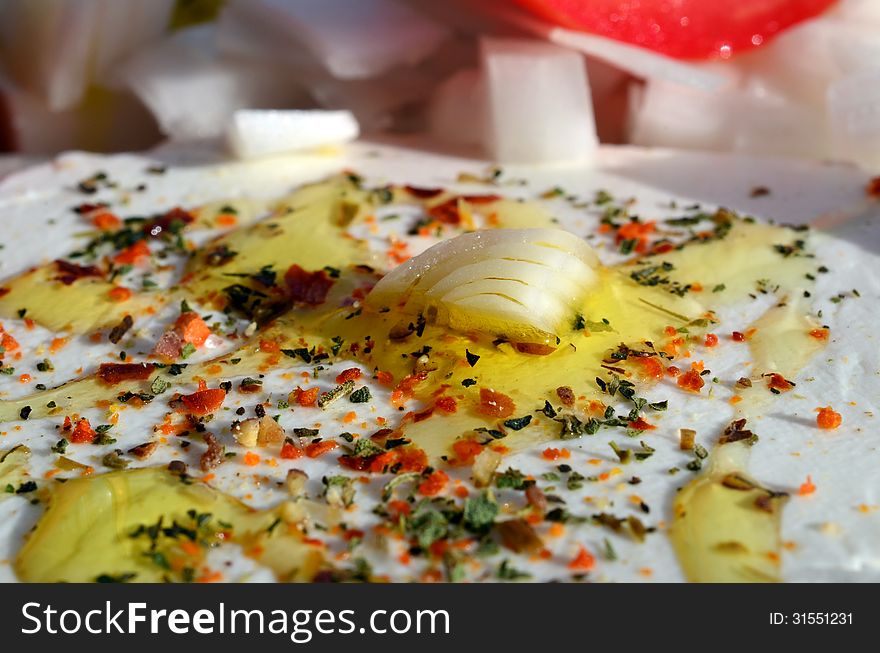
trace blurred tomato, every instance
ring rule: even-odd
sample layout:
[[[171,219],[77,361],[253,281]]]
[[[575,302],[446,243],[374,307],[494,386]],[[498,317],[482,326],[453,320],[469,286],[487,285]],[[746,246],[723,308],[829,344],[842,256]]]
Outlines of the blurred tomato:
[[[567,28],[593,33],[647,48],[674,57],[688,59],[727,58],[734,54],[761,45],[780,32],[802,21],[816,16],[838,0],[516,0],[519,4],[550,22]]]

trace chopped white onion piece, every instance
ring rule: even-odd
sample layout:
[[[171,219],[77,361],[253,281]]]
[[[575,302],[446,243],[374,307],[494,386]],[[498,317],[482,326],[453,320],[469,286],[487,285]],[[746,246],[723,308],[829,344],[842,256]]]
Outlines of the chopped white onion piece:
[[[832,139],[832,152],[835,156],[860,163],[866,167],[880,166],[880,69],[858,72],[832,83],[828,90],[828,111],[830,119]]]
[[[476,69],[462,69],[439,85],[431,99],[428,121],[430,133],[439,141],[445,144],[471,146],[481,146],[485,141],[486,104],[485,87],[482,73]]]
[[[486,86],[487,108],[487,136],[489,153],[498,161],[504,163],[533,163],[590,160],[598,147],[589,85],[583,56],[564,48],[536,40],[483,38],[481,42],[482,65]]]
[[[872,24],[876,26],[880,26],[880,4],[875,0],[839,0],[839,2],[829,11],[844,20],[858,25]]]
[[[654,52],[650,50],[600,36],[553,26],[534,17],[517,8],[497,2],[493,6],[493,11],[500,19],[561,46],[587,54],[612,64],[638,77],[661,79],[706,90],[730,86],[730,80],[721,67],[687,63]]]
[[[324,146],[339,145],[357,138],[359,131],[358,123],[349,111],[301,110],[239,110],[234,113],[227,130],[228,145],[238,158],[251,158],[292,151],[311,149]]]
[[[731,148],[733,143],[733,129],[737,102],[735,94],[705,91],[653,78],[646,83],[640,94],[640,104],[633,108],[634,113],[630,139],[634,144],[655,146],[721,150]]]

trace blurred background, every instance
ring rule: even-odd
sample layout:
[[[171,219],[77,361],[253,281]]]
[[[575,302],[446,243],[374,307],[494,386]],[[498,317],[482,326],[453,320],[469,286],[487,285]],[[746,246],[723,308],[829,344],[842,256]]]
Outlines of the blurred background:
[[[353,114],[363,133],[421,133],[440,147],[463,150],[500,161],[548,161],[587,157],[597,142],[703,149],[850,161],[869,169],[880,168],[880,0],[365,0],[0,0],[0,151],[39,156],[76,148],[102,152],[147,149],[168,139],[183,142],[227,137],[236,112],[245,109],[347,110]]]

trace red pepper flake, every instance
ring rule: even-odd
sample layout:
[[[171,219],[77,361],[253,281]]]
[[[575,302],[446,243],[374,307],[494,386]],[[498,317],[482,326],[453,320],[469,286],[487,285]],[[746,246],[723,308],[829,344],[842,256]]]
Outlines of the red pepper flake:
[[[76,423],[70,435],[70,441],[76,444],[87,443],[91,443],[95,440],[97,433],[91,426],[89,420],[85,418],[81,418]],[[67,419],[64,423],[67,424]]]
[[[114,385],[124,381],[139,380],[144,380],[148,379],[155,369],[155,365],[151,363],[102,363],[99,367],[97,378],[107,385]]]
[[[566,459],[570,458],[570,451],[566,449],[548,448],[542,452],[542,457],[547,460],[552,461],[558,460],[559,458]]]
[[[658,427],[649,423],[640,416],[637,420],[629,422],[629,428],[642,431],[647,430],[654,430]]]
[[[475,457],[481,453],[483,447],[476,441],[465,439],[461,439],[453,442],[452,449],[455,455],[455,463],[464,466],[472,464]]]
[[[442,492],[447,485],[449,478],[447,474],[441,470],[437,470],[424,479],[417,490],[424,496],[435,496]]]
[[[129,300],[133,295],[133,291],[126,287],[120,286],[116,286],[110,290],[108,294],[110,300],[119,303]]]
[[[407,185],[403,188],[411,195],[420,199],[428,199],[436,197],[444,192],[442,188],[427,188]]]
[[[3,352],[0,352],[0,358],[3,358],[3,355],[17,350],[20,346],[17,340],[10,334],[5,331],[2,324],[0,324],[0,345],[3,349]]]
[[[816,408],[817,413],[817,424],[819,428],[826,430],[833,430],[838,428],[842,423],[842,418],[841,414],[833,410],[834,409],[830,406]]]
[[[485,194],[481,195],[464,195],[460,197],[468,203],[475,204],[486,204],[494,202],[502,199],[501,196],[493,194]]]
[[[880,199],[880,176],[877,176],[870,179],[866,186],[866,193],[868,197],[875,199]]]
[[[162,236],[164,232],[171,230],[175,223],[181,226],[185,226],[195,221],[195,216],[180,207],[175,207],[167,212],[162,216],[144,225],[143,232],[154,238]]]
[[[677,380],[677,385],[683,389],[690,392],[699,393],[705,383],[700,373],[696,368],[697,364],[692,364],[692,368],[680,376]]]
[[[316,443],[310,443],[304,447],[305,454],[310,458],[316,458],[338,447],[338,445],[335,441],[329,440],[323,440]]]
[[[59,259],[54,261],[58,274],[53,280],[59,281],[65,285],[70,285],[80,279],[90,277],[103,277],[103,273],[100,268],[93,266],[82,266]]]
[[[664,369],[662,364],[655,355],[648,357],[640,357],[633,359],[639,369],[637,373],[642,380],[658,380],[663,378],[664,374]]]
[[[506,418],[512,416],[516,409],[514,401],[505,394],[486,388],[480,388],[480,402],[477,409],[480,414],[498,418]]]
[[[280,347],[279,343],[273,340],[260,340],[259,348],[262,353],[276,353],[280,351]]]
[[[454,414],[457,410],[457,401],[452,397],[444,396],[437,399],[434,406],[437,410],[447,414]]]
[[[262,458],[257,454],[249,451],[244,456],[242,461],[245,465],[250,466],[255,466],[259,464]]]
[[[810,475],[808,475],[806,481],[800,485],[798,492],[798,496],[807,496],[812,494],[816,492],[817,486],[813,483]]]
[[[322,304],[326,299],[328,293],[334,282],[324,269],[312,272],[308,272],[298,265],[294,263],[285,274],[285,282],[288,288],[290,297],[294,302],[314,306]]]
[[[656,228],[656,221],[642,222],[632,221],[625,224],[618,229],[616,236],[616,242],[618,245],[626,241],[637,241],[634,250],[638,253],[645,253],[648,249],[650,239]]]
[[[137,263],[142,259],[150,256],[150,249],[145,240],[139,240],[115,255],[113,259],[115,263],[126,265],[132,265]]]
[[[795,383],[788,380],[780,374],[776,373],[765,375],[768,379],[768,387],[771,391],[786,392],[795,387]]]
[[[578,553],[574,559],[569,563],[568,568],[573,570],[582,571],[589,571],[593,569],[595,565],[595,558],[587,551],[585,547],[581,546],[580,545]]]
[[[201,416],[213,413],[221,407],[227,393],[221,388],[216,389],[201,389],[190,395],[182,395],[180,398],[189,413],[193,415]]]
[[[823,328],[815,328],[817,329],[812,329],[809,333],[810,336],[818,340],[823,341],[828,341],[830,332],[829,329]]]
[[[362,373],[359,368],[349,368],[344,370],[339,374],[337,376],[335,380],[337,384],[342,384],[348,381],[356,381],[361,378]]]
[[[421,372],[417,374],[412,374],[404,377],[391,393],[390,399],[393,406],[398,407],[403,406],[407,400],[413,397],[415,392],[415,386],[428,378],[428,372]]]
[[[457,225],[461,223],[461,218],[459,206],[459,198],[454,197],[426,210],[427,214],[436,221],[444,224]]]
[[[390,516],[395,522],[400,515],[407,516],[411,514],[411,507],[409,503],[402,500],[393,500],[388,502],[387,507]]]
[[[749,328],[745,333],[737,331],[732,332],[731,339],[735,342],[744,342],[750,340],[755,333],[757,332],[757,328]]]
[[[203,319],[194,311],[188,311],[181,314],[177,319],[174,326],[174,330],[181,336],[183,342],[191,344],[197,348],[201,347],[211,334],[210,329]]]
[[[710,348],[717,346],[719,341],[716,334],[709,333],[705,335],[704,346]]]
[[[319,393],[319,388],[316,387],[304,390],[298,387],[291,393],[293,401],[290,403],[295,403],[303,407],[310,407],[315,406]]]
[[[117,229],[121,226],[122,222],[116,215],[104,209],[96,209],[92,215],[91,220],[93,225],[97,228],[103,231],[112,231]]]
[[[280,455],[281,459],[298,459],[304,455],[304,451],[300,448],[296,447],[293,442],[288,439],[283,444],[281,448]]]

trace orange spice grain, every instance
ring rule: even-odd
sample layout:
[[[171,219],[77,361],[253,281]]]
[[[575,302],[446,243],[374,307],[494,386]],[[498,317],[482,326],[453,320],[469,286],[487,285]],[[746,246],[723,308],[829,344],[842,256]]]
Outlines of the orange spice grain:
[[[191,556],[195,556],[199,555],[202,551],[201,547],[195,542],[185,539],[180,539],[179,544],[180,549],[187,555]]]
[[[421,482],[418,489],[419,493],[425,496],[435,496],[442,492],[447,486],[449,479],[448,475],[441,470],[436,470]]]
[[[570,458],[570,451],[566,449],[548,448],[542,452],[542,457],[547,460],[554,461],[561,458],[566,459]]]
[[[196,583],[212,583],[219,582],[223,581],[224,577],[222,573],[218,571],[205,570],[202,575],[196,578]]]
[[[585,547],[580,546],[577,554],[573,560],[568,565],[569,569],[580,571],[589,571],[593,569],[595,565],[595,558],[587,551]]]
[[[823,328],[816,328],[809,331],[809,335],[817,340],[822,341],[828,341],[830,333],[829,329]]]
[[[681,375],[677,380],[677,385],[684,390],[698,394],[704,386],[705,382],[697,368],[697,363],[692,364],[692,369]]]
[[[133,296],[133,292],[128,288],[121,286],[116,286],[110,290],[108,294],[111,301],[119,303],[125,302]]]
[[[58,337],[60,338],[55,338],[51,341],[49,350],[52,354],[56,353],[68,344],[70,338],[64,337]]]
[[[798,492],[798,496],[808,496],[813,494],[817,491],[817,487],[812,481],[811,476],[808,475],[806,481],[800,485]]]
[[[216,217],[216,225],[219,227],[232,227],[236,225],[238,221],[237,217],[235,215],[226,213],[222,213]]]
[[[357,418],[357,414],[355,411],[351,411],[343,416],[342,421],[347,424],[354,422]]]
[[[842,418],[841,414],[833,410],[834,409],[830,406],[816,408],[817,416],[816,420],[819,428],[825,430],[833,430],[838,428],[842,423]]]
[[[320,456],[327,452],[337,448],[338,444],[334,441],[329,441],[326,440],[315,443],[311,443],[304,448],[306,455],[310,458],[315,458]]]
[[[261,459],[259,455],[253,452],[248,451],[243,458],[243,463],[248,466],[255,466],[259,464]]]
[[[105,231],[115,230],[121,226],[122,222],[116,215],[108,211],[99,209],[92,217],[92,224],[99,229]]]

